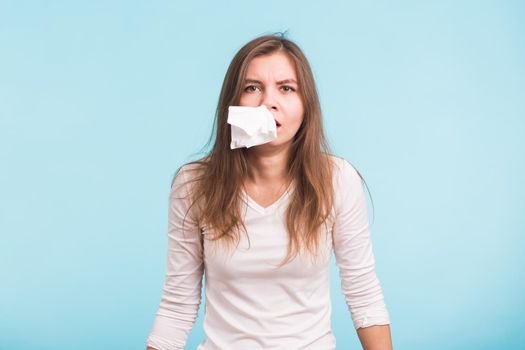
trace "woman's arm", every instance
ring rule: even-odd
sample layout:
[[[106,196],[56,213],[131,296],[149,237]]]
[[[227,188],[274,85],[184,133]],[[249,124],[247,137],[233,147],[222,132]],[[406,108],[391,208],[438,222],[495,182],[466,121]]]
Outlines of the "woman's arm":
[[[355,329],[365,350],[374,349],[391,349],[389,314],[385,304],[381,286],[375,272],[375,263],[370,234],[367,205],[363,184],[356,170],[347,160],[340,163],[341,169],[336,185],[336,218],[332,233],[336,263],[339,268],[342,290],[352,317]]]
[[[377,325],[375,326],[371,326],[357,329],[358,336],[364,350],[392,350],[392,342],[390,330],[390,325]]]
[[[146,341],[146,346],[157,350],[173,350],[178,349],[183,350],[190,332],[196,320],[201,300],[201,294],[203,270],[203,251],[201,241],[201,235],[198,224],[190,213],[185,216],[189,203],[187,187],[185,183],[184,170],[181,169],[174,180],[169,198],[168,225],[168,244],[166,264],[166,272],[162,295],[159,307],[149,335]]]

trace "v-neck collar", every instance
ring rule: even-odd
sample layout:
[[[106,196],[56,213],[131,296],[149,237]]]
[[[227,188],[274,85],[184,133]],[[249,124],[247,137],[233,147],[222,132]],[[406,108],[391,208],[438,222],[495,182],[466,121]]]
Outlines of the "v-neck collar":
[[[254,200],[241,188],[241,194],[246,202],[251,208],[255,210],[261,214],[267,214],[274,211],[278,207],[280,203],[284,201],[289,195],[293,185],[293,181],[292,181],[282,195],[275,201],[267,207],[263,207]]]

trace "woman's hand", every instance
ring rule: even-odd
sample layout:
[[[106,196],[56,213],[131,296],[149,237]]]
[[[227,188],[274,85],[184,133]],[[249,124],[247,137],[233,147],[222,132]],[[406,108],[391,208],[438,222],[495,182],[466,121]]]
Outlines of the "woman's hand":
[[[374,325],[376,326],[363,327],[357,329],[358,336],[362,345],[364,350],[392,350],[392,342],[390,329],[390,325]]]

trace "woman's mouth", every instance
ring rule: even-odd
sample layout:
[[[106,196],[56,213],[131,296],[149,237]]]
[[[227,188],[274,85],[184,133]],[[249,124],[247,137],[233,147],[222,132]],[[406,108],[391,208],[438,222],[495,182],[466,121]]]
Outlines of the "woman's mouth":
[[[276,122],[276,127],[280,127],[281,125],[278,121],[274,121]]]

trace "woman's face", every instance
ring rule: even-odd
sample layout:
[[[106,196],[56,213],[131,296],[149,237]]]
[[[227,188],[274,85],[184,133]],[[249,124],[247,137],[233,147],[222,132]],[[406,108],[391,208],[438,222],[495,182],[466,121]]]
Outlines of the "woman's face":
[[[277,138],[265,144],[254,147],[259,147],[267,145],[284,145],[292,141],[303,120],[304,110],[302,100],[298,90],[297,78],[293,61],[284,52],[278,52],[267,55],[255,57],[249,64],[239,104],[243,106],[257,107],[263,104],[271,111],[277,124]]]

